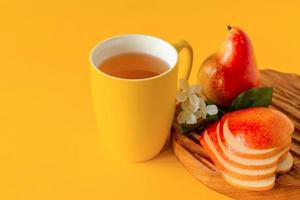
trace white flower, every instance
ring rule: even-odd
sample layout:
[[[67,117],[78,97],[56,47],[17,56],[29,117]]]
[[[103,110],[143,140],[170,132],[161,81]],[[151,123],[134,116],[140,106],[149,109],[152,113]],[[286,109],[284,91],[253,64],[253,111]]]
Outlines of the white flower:
[[[182,110],[177,116],[177,120],[179,124],[196,124],[199,118],[200,119],[205,119],[207,115],[214,115],[218,113],[218,108],[214,105],[207,105],[206,107],[206,104],[203,98],[202,98],[197,95],[201,92],[200,86],[196,85],[194,85],[190,87],[189,86],[188,82],[183,79],[179,81],[180,87],[181,88],[176,97],[177,101],[182,104],[180,106]]]
[[[180,79],[182,80],[179,80],[180,91],[178,93],[176,97],[177,101],[180,103],[184,102],[188,99],[192,105],[197,106],[198,106],[199,102],[199,99],[197,95],[198,94],[200,93],[201,89],[199,85],[194,85],[190,87],[189,86],[188,81],[184,79]]]
[[[187,100],[181,103],[181,105],[182,110],[183,110],[194,113],[195,112],[199,109],[199,103],[195,105],[193,104],[188,100]]]
[[[203,98],[199,98],[199,110],[196,111],[195,114],[197,118],[198,119],[203,118],[201,119],[205,119],[207,114],[206,106],[205,102]]]
[[[195,115],[191,112],[187,111],[182,110],[184,111],[181,111],[177,117],[177,120],[179,124],[185,124],[183,123],[189,124],[193,124],[197,123],[197,119]]]
[[[218,109],[216,105],[207,105],[206,108],[207,113],[210,115],[216,115],[218,113]]]

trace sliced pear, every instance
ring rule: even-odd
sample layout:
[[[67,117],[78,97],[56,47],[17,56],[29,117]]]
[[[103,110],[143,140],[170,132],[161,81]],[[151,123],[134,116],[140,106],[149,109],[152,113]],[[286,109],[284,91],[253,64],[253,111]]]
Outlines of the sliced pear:
[[[290,119],[285,115],[279,111],[268,108],[258,107],[253,107],[225,114],[222,118],[222,121],[227,121],[226,126],[224,123],[224,128],[228,128],[229,131],[236,141],[244,146],[246,146],[251,149],[269,151],[280,146],[286,142],[291,136],[294,130],[294,126]]]
[[[265,179],[265,178],[273,176],[277,168],[277,166],[269,167],[271,168],[261,169],[253,169],[255,170],[247,169],[243,169],[239,167],[233,165],[226,161],[220,154],[213,142],[210,135],[214,133],[212,133],[208,134],[206,130],[203,136],[201,139],[201,143],[209,154],[211,158],[219,169],[233,177],[243,180],[254,180]]]
[[[257,159],[262,158],[260,159],[269,158],[277,154],[281,151],[283,151],[286,147],[290,145],[291,141],[291,137],[287,138],[287,140],[283,142],[280,146],[272,148],[266,149],[255,149],[248,147],[244,145],[235,138],[231,132],[228,127],[228,120],[225,120],[221,122],[220,127],[220,138],[226,149],[230,151],[234,154],[241,156],[241,157]]]
[[[269,190],[273,188],[275,184],[275,175],[272,176],[268,178],[259,180],[250,180],[252,181],[246,180],[242,180],[231,176],[224,172],[221,172],[225,180],[230,184],[236,187],[243,189],[254,191],[264,191]]]
[[[293,156],[289,153],[289,149],[291,142],[291,137],[294,127],[290,120],[281,112],[266,108],[250,108],[225,114],[220,122],[214,123],[208,127],[200,138],[200,142],[208,154],[227,182],[237,187],[249,190],[260,191],[271,189],[275,183],[276,173],[284,173],[290,170],[293,165]]]
[[[290,152],[289,152],[285,159],[281,161],[277,167],[276,173],[281,173],[279,174],[285,173],[291,170],[291,169],[293,165],[293,158]]]
[[[289,146],[286,147],[282,150],[276,154],[267,158],[263,159],[255,159],[253,158],[251,159],[240,156],[233,153],[227,149],[221,140],[220,133],[220,123],[218,123],[216,129],[218,144],[222,150],[222,154],[223,158],[232,164],[239,167],[246,169],[264,169],[276,166],[281,159],[285,158],[289,150]]]

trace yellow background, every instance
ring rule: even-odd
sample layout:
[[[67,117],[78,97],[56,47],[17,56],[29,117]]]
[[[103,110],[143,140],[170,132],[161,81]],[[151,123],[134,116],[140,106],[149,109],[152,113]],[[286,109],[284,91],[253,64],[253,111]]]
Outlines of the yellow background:
[[[99,148],[99,140],[92,112],[89,83],[88,54],[92,46],[101,40],[112,35],[128,33],[143,33],[158,36],[173,42],[183,38],[189,41],[194,48],[195,58],[193,74],[191,80],[195,82],[195,72],[204,58],[217,49],[226,34],[226,24],[237,25],[245,29],[251,37],[255,48],[257,60],[261,68],[267,67],[283,71],[300,73],[300,62],[299,58],[300,46],[300,3],[296,1],[259,1],[224,1],[154,0],[150,1],[132,0],[80,0],[57,1],[59,0],[31,1],[0,0],[0,7],[0,160],[0,199],[164,199],[228,199],[208,189],[187,173],[168,148],[154,160],[140,164],[123,164],[110,162],[104,159]]]

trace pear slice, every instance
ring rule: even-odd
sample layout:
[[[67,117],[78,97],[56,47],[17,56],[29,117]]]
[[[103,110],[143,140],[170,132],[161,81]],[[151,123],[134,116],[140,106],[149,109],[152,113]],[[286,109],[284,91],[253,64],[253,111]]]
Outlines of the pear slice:
[[[227,149],[223,143],[225,141],[221,141],[220,132],[220,123],[218,123],[216,129],[218,144],[220,148],[222,151],[222,155],[224,159],[225,159],[232,164],[239,167],[246,169],[263,169],[272,167],[277,165],[280,161],[286,157],[289,151],[289,145],[288,143],[286,147],[276,154],[264,159],[256,158],[246,158],[233,153]]]
[[[264,191],[272,189],[274,187],[275,183],[276,176],[274,175],[265,179],[257,180],[243,180],[236,178],[233,177],[224,172],[220,172],[222,173],[222,175],[226,181],[227,182],[232,185],[239,188],[254,191]]]
[[[291,171],[291,169],[293,165],[293,158],[290,152],[289,152],[285,159],[281,161],[277,167],[276,173],[278,173],[282,174],[288,172],[290,169]]]
[[[268,190],[274,187],[275,183],[275,175],[265,179],[257,180],[250,180],[252,181],[247,180],[243,180],[236,178],[233,177],[221,171],[221,173],[225,180],[230,184],[234,186],[239,188],[244,189],[255,191],[263,191]],[[293,165],[293,158],[291,154],[292,153],[288,153],[285,159],[280,162],[277,168],[277,173],[285,173],[291,169]]]
[[[251,149],[260,150],[266,150],[275,148],[285,143],[291,136],[294,130],[294,126],[291,120],[287,116],[280,112],[269,108],[257,107],[248,108],[225,114],[222,118],[222,121],[227,121],[227,125],[223,127],[227,128],[236,141],[244,146],[246,146]]]
[[[254,149],[244,145],[240,142],[236,140],[236,139],[231,132],[228,126],[228,120],[224,120],[223,119],[220,125],[222,127],[220,130],[220,138],[222,142],[226,148],[227,149],[233,153],[246,158],[255,158],[253,159],[262,158],[268,158],[277,154],[291,144],[291,137],[288,137],[280,146],[267,149]]]
[[[271,168],[261,169],[244,169],[233,165],[224,159],[220,154],[215,145],[212,139],[214,133],[212,132],[209,134],[205,131],[200,141],[202,145],[210,156],[213,161],[217,167],[217,168],[233,177],[243,180],[255,180],[264,179],[273,176],[276,171],[277,167],[278,166],[269,167]]]

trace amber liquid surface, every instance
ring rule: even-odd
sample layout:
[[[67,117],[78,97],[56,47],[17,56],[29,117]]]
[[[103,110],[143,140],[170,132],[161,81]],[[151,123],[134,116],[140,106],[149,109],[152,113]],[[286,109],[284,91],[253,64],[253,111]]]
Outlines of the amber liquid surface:
[[[121,78],[130,79],[140,79],[149,78],[160,74],[168,70],[169,68],[168,64],[164,61],[157,57],[151,55],[139,53],[126,53],[122,54],[108,58],[108,59],[103,61],[98,67],[98,69],[107,74],[113,76]]]

